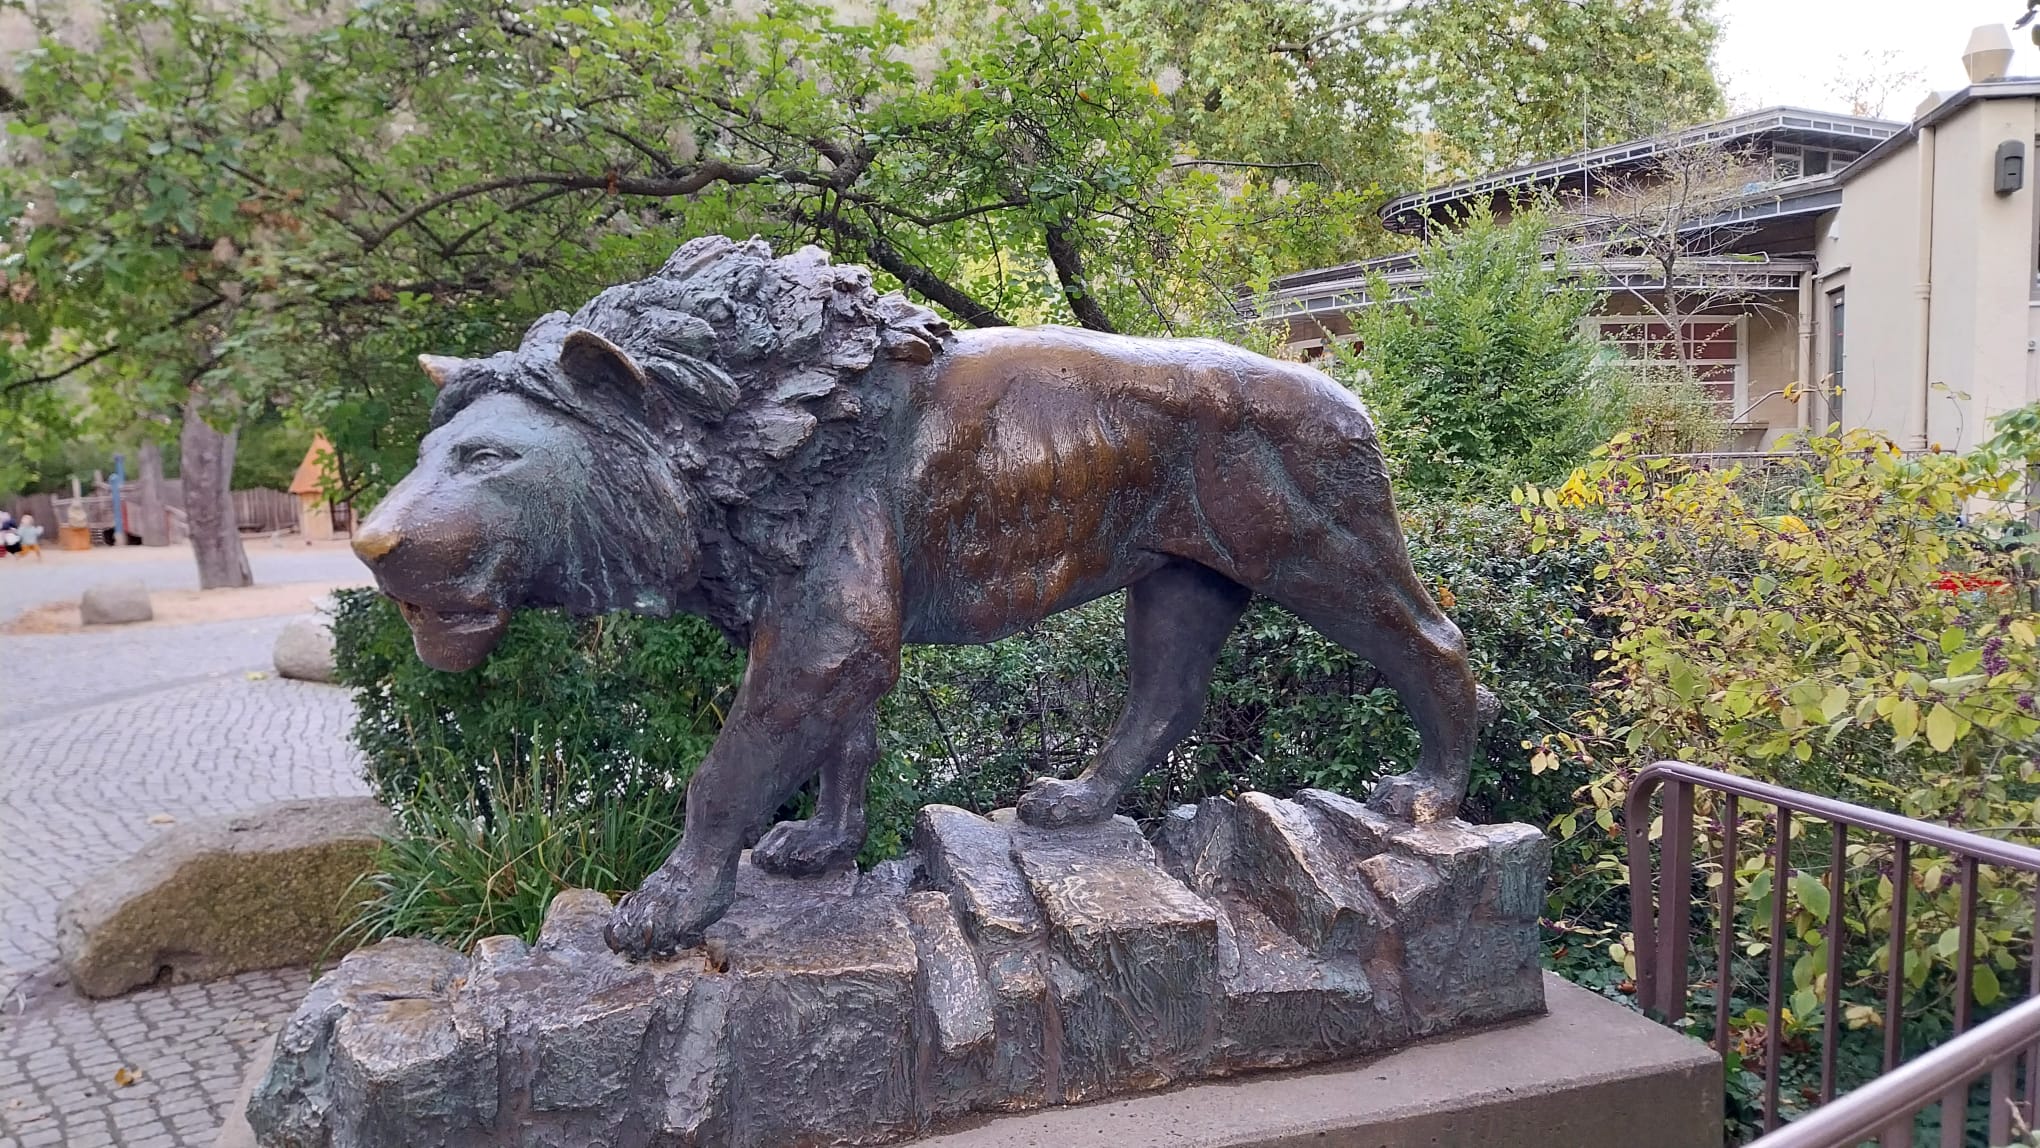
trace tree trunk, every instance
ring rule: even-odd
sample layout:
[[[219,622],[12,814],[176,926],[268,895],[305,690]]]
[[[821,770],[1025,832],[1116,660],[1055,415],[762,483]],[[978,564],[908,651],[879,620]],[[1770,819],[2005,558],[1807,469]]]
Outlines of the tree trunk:
[[[1090,289],[1083,267],[1081,250],[1072,230],[1067,224],[1059,222],[1046,227],[1044,237],[1048,254],[1062,286],[1064,295],[1079,323],[1089,329],[1113,333],[1117,329]]]
[[[205,421],[194,400],[185,407],[182,429],[182,479],[193,552],[198,565],[200,589],[243,587],[253,584],[251,570],[240,537],[231,495],[236,431],[217,432]]]
[[[163,497],[162,453],[160,444],[148,439],[139,445],[137,462],[138,470],[135,485],[136,519],[144,546],[157,547],[169,545],[170,533]]]

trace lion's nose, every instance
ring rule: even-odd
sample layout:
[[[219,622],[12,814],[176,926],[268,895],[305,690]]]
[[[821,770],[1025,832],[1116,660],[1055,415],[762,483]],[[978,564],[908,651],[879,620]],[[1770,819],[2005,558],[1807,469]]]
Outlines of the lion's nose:
[[[402,538],[394,531],[377,528],[371,525],[363,529],[353,540],[352,549],[366,563],[372,564],[384,557],[397,547]]]

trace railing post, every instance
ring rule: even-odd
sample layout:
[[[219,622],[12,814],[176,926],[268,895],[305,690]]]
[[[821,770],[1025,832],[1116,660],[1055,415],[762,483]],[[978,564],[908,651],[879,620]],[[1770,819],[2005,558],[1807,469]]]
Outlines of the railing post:
[[[1779,1123],[1778,1103],[1780,1079],[1784,966],[1785,907],[1790,884],[1789,865],[1792,810],[1783,803],[1775,806],[1771,889],[1772,907],[1770,927],[1769,982],[1765,1054],[1765,1081],[1764,1126],[1767,1132],[1775,1130]]]
[[[1721,878],[1717,891],[1717,931],[1715,1014],[1715,1050],[1725,1058],[1729,1048],[1730,1015],[1733,995],[1732,964],[1735,952],[1734,935],[1737,857],[1740,808],[1739,798],[1732,793],[1724,795],[1721,817],[1722,833]]]
[[[1656,975],[1658,914],[1649,839],[1651,781],[1640,776],[1632,785],[1625,808],[1625,836],[1627,840],[1631,927],[1631,946],[1637,1002],[1646,1014],[1662,1014]]]
[[[1907,904],[1910,879],[1910,841],[1900,837],[1895,844],[1891,882],[1893,891],[1890,913],[1888,948],[1888,980],[1886,997],[1884,1071],[1889,1072],[1898,1066],[1902,1053],[1902,1042]]]
[[[1656,944],[1659,963],[1656,981],[1660,1006],[1667,1022],[1676,1022],[1685,1015],[1688,998],[1688,978],[1694,833],[1693,814],[1693,786],[1685,780],[1676,780],[1665,788],[1663,829],[1660,842],[1662,880],[1659,888]]]

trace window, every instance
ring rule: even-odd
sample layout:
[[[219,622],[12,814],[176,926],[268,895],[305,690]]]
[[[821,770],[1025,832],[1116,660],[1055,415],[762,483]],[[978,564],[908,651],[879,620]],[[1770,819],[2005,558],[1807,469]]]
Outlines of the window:
[[[1690,369],[1694,380],[1710,393],[1724,416],[1740,415],[1747,382],[1747,347],[1744,317],[1719,315],[1684,318],[1677,321],[1681,338],[1675,338],[1671,321],[1648,316],[1600,316],[1589,320],[1590,332],[1623,360]]]
[[[1845,305],[1844,290],[1836,290],[1829,294],[1829,329],[1827,422],[1842,423],[1845,395],[1843,384],[1845,356],[1844,351]]]

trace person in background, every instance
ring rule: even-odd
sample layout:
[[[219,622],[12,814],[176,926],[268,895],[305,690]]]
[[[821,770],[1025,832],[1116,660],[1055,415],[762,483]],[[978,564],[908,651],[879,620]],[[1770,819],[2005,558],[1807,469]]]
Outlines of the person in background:
[[[43,559],[39,541],[43,529],[36,524],[33,514],[24,514],[14,532],[18,540],[12,553],[33,551],[39,562]]]

